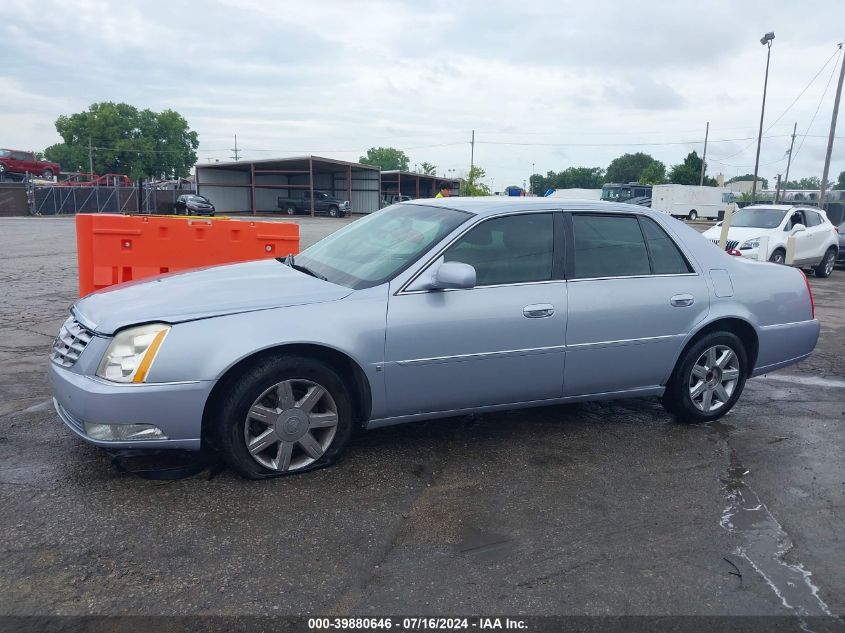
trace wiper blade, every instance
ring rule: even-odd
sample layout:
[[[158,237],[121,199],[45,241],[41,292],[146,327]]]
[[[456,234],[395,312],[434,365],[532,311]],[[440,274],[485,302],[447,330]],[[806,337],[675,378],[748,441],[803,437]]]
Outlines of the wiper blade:
[[[284,258],[276,258],[280,261],[283,261],[286,265],[294,269],[319,279],[324,281],[328,281],[326,277],[312,270],[307,267],[302,265],[296,264],[294,258],[292,254]]]

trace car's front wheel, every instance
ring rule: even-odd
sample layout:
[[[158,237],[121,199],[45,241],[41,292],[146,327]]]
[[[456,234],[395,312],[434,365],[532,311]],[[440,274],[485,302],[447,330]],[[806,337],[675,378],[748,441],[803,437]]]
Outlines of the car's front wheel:
[[[778,264],[785,264],[785,252],[782,248],[777,248],[771,255],[769,259],[770,262]]]
[[[829,248],[819,265],[814,268],[815,275],[816,277],[825,278],[829,277],[832,273],[835,267],[837,251],[832,247]]]
[[[693,209],[693,210],[690,211],[688,215],[688,219],[691,221],[696,221],[698,217],[698,215],[697,211]]]
[[[44,179],[48,180],[52,180],[54,175],[52,170],[50,169],[45,169],[42,175]]]
[[[352,431],[352,410],[348,393],[341,379],[333,369],[321,362],[307,358],[290,356],[266,360],[256,365],[227,387],[225,399],[218,401],[219,409],[213,413],[209,430],[212,443],[227,463],[240,474],[251,479],[259,479],[308,471],[331,464],[345,448]]]
[[[334,218],[338,217],[339,213],[339,211],[338,207],[334,206],[330,206],[328,210],[328,215],[333,218]]]
[[[702,337],[687,350],[679,361],[667,384],[662,401],[664,407],[681,421],[695,423],[714,420],[726,414],[735,404],[743,390],[748,370],[745,348],[737,336],[729,332],[713,332]]]

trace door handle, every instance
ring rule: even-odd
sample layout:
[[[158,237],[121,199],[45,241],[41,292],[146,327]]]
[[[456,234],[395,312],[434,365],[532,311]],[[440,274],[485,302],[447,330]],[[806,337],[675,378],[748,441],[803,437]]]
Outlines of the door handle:
[[[550,304],[534,304],[523,307],[523,315],[528,318],[540,318],[551,317],[554,313],[554,306]]]
[[[673,296],[670,300],[670,304],[674,307],[687,307],[693,305],[694,301],[694,297],[689,294],[680,294]]]

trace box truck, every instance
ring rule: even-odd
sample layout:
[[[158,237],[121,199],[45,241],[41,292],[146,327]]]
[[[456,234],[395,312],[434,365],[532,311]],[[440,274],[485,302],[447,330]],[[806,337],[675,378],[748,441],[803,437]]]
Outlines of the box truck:
[[[651,209],[665,213],[677,218],[685,218],[693,221],[699,219],[722,219],[727,208],[732,205],[735,211],[735,198],[733,192],[724,187],[717,187],[673,184],[653,185]]]

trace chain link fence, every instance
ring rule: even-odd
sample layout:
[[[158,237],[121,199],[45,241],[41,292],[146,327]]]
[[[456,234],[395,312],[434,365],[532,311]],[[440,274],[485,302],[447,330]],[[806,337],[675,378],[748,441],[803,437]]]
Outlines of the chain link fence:
[[[154,186],[130,187],[97,187],[41,185],[30,182],[0,184],[0,216],[21,216],[25,215],[44,216],[73,215],[77,213],[135,213],[166,214],[173,213],[177,197],[194,191],[187,189],[159,189]]]

